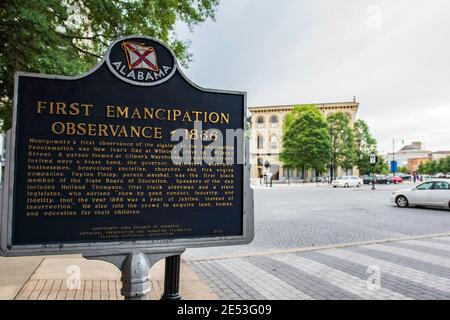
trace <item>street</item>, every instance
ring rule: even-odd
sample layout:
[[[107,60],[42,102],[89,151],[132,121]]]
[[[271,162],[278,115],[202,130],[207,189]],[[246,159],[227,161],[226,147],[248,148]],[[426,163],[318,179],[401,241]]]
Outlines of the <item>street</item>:
[[[222,299],[340,300],[377,299],[387,300],[430,299],[450,299],[450,237],[441,234],[450,235],[450,210],[415,208],[402,209],[390,204],[390,195],[395,190],[411,186],[412,184],[399,185],[379,186],[374,192],[368,185],[360,189],[333,189],[328,185],[286,186],[276,186],[272,189],[255,187],[255,241],[248,246],[189,250],[183,257],[213,292]]]
[[[334,189],[328,185],[275,185],[272,189],[255,186],[255,238],[251,245],[231,247],[188,250],[183,256],[186,260],[213,257],[229,256],[307,247],[399,238],[413,236],[417,236],[450,232],[450,211],[446,210],[423,208],[414,208],[400,209],[390,203],[390,196],[393,191],[403,188],[411,187],[413,183],[405,183],[400,185],[378,185],[375,191],[369,186],[365,186],[359,189]]]

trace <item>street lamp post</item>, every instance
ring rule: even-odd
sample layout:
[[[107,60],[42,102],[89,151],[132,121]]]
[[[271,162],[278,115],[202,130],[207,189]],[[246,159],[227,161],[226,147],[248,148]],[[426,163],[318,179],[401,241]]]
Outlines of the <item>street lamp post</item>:
[[[266,161],[264,165],[264,166],[266,169],[266,187],[268,187],[268,181],[269,183],[268,179],[271,179],[271,175],[269,178],[269,172],[270,174],[269,170],[271,166],[269,162],[270,161]],[[272,182],[270,181],[271,186],[272,186]]]
[[[334,168],[333,157],[331,157],[330,166],[330,185],[334,179]],[[333,133],[333,129],[330,125],[329,129],[330,139],[331,140],[332,152],[333,153],[334,142]]]

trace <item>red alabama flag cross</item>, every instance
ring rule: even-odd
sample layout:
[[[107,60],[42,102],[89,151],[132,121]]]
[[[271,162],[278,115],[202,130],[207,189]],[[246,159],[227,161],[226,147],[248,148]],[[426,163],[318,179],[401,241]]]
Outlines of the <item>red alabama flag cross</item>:
[[[147,69],[156,72],[160,71],[159,70],[157,63],[156,53],[153,47],[147,46],[141,44],[129,42],[123,42],[122,47],[125,51],[127,56],[128,66],[130,70],[135,69]]]

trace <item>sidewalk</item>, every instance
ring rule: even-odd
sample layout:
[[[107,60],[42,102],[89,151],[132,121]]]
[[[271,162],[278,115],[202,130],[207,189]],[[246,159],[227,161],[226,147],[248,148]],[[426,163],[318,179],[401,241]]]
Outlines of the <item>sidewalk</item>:
[[[66,256],[18,258],[8,258],[0,257],[0,300],[119,300],[123,299],[120,293],[121,284],[120,279],[120,271],[114,266],[106,262],[85,260],[80,255],[70,255]],[[190,268],[188,264],[182,261],[180,291],[185,300],[214,300],[218,298]],[[163,291],[164,279],[164,259],[151,269],[151,276],[152,290],[150,294],[150,299],[159,300]],[[79,274],[81,280],[75,288],[69,289],[71,283],[78,283],[70,280]]]

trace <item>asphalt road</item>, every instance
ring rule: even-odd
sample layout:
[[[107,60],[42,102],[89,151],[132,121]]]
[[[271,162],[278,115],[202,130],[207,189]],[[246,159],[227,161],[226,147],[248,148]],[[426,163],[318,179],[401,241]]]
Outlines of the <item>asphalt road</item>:
[[[264,189],[258,186],[255,190],[255,239],[250,245],[189,250],[183,255],[184,259],[223,256],[287,249],[375,240],[379,240],[450,232],[450,210],[415,208],[400,209],[390,204],[390,195],[394,190],[412,186],[408,184],[397,186],[378,186],[374,192],[368,186],[358,189],[334,189],[328,185],[292,186],[276,186],[272,189]]]

